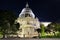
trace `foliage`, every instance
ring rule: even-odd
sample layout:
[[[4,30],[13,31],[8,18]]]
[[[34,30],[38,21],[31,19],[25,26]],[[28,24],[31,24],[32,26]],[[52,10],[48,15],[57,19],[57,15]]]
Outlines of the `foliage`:
[[[4,37],[6,35],[4,34],[10,33],[16,30],[17,29],[13,26],[14,24],[14,22],[16,18],[16,16],[15,16],[13,11],[7,10],[9,11],[5,10],[0,10],[0,30],[2,33]]]
[[[43,38],[60,38],[60,24],[55,22],[53,22],[50,24],[46,27],[45,28],[43,24],[41,24],[41,27],[40,25],[41,28],[41,33],[40,37]],[[52,35],[53,33],[55,35]],[[52,31],[52,34],[51,33]],[[58,33],[57,34],[57,32],[58,32]],[[48,33],[48,34],[47,35],[47,33]]]
[[[60,23],[58,23],[52,22],[52,23],[48,25],[48,29],[53,29],[55,31],[60,31]]]
[[[47,35],[41,36],[41,38],[60,38],[60,23],[53,22],[47,26],[47,31],[48,31],[48,34],[46,33]],[[45,32],[44,31],[42,31],[42,35],[45,34]],[[51,35],[50,32],[52,32],[54,35]],[[45,28],[44,30],[46,30]],[[42,30],[42,29],[41,29]],[[52,31],[51,31],[52,30]],[[58,33],[57,33],[58,32]],[[48,35],[49,34],[49,35]]]
[[[43,24],[41,24],[40,28],[41,26],[41,35],[44,36],[45,34],[44,35],[45,31],[45,28]]]
[[[54,28],[55,28],[56,31],[60,31],[60,24],[58,23],[56,23]]]

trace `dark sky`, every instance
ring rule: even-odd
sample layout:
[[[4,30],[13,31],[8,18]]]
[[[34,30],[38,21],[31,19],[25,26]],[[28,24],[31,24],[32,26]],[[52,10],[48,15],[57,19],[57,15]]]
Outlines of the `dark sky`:
[[[9,9],[7,10],[14,10],[12,11],[16,12],[17,17],[18,15],[25,6],[28,1],[29,6],[37,17],[38,17],[40,21],[55,21],[60,20],[60,0],[0,0],[0,9],[5,10]]]

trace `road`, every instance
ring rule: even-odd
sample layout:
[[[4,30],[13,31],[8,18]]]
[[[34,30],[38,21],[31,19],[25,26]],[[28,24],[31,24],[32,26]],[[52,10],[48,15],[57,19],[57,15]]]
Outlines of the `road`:
[[[60,38],[39,38],[41,39],[37,38],[2,38],[4,39],[0,39],[1,40],[60,40]]]

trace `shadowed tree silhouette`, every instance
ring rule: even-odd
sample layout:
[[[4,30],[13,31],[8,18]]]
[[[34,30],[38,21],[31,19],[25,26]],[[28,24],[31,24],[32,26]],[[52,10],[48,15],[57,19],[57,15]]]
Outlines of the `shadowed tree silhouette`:
[[[12,31],[15,31],[16,28],[13,26],[14,25],[14,22],[16,18],[16,16],[14,15],[14,12],[10,10],[0,10],[0,27],[1,29],[0,29],[3,34],[3,37],[5,37],[5,34],[7,34],[7,33],[11,33]],[[13,30],[14,29],[14,30]]]

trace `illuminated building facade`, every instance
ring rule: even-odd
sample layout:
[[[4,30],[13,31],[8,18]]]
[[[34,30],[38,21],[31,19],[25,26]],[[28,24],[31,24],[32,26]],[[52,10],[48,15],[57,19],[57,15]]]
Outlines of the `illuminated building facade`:
[[[30,9],[28,4],[27,3],[25,8],[23,8],[23,9],[19,15],[19,16],[15,22],[19,23],[20,27],[19,26],[19,31],[17,31],[18,36],[21,37],[37,37],[38,35],[37,29],[41,28],[40,27],[40,23],[37,17],[35,17],[35,16],[31,9]]]

